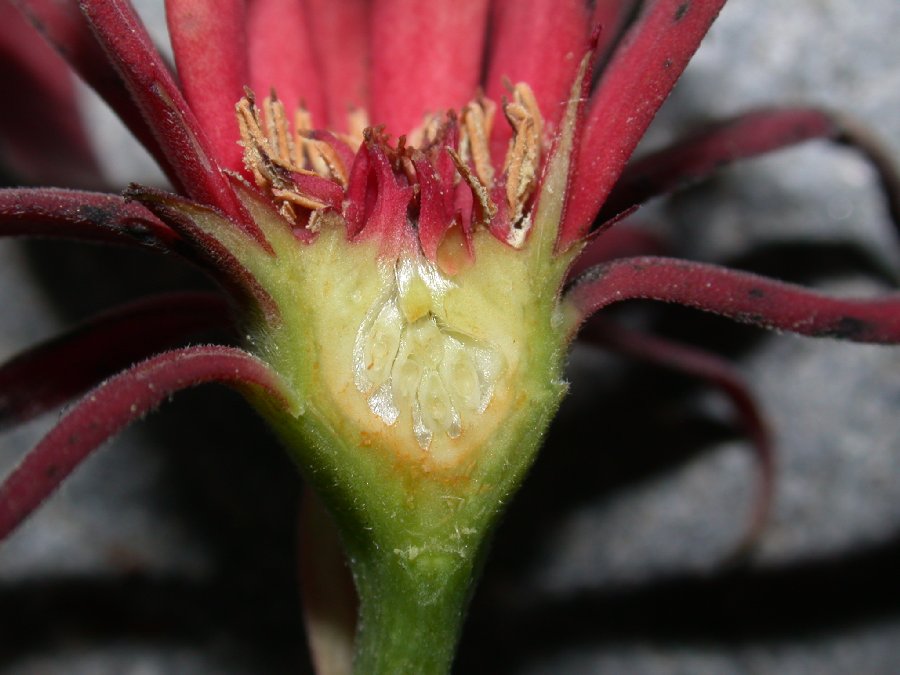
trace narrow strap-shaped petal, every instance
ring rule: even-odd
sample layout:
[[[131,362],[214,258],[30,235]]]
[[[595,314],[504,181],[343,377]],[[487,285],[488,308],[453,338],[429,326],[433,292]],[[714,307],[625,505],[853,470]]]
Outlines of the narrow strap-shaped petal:
[[[0,541],[7,536],[56,489],[61,482],[100,445],[127,425],[151,411],[173,394],[183,389],[210,382],[220,382],[240,389],[259,392],[287,408],[291,408],[290,395],[279,376],[260,360],[239,349],[219,346],[201,346],[170,351],[143,362],[101,384],[70,409],[59,422],[25,457],[0,486]]]
[[[591,25],[599,28],[598,44],[596,51],[598,59],[603,60],[612,50],[620,37],[629,20],[635,12],[641,0],[595,0],[593,14],[591,20]]]
[[[229,228],[229,221],[211,207],[185,199],[177,195],[133,184],[125,191],[128,198],[138,201],[168,225],[181,236],[190,254],[204,265],[214,278],[227,289],[232,298],[252,304],[262,311],[271,322],[278,322],[280,314],[276,304],[240,257],[268,254],[256,249],[254,240],[244,233]]]
[[[838,299],[798,286],[718,266],[668,258],[639,257],[618,260],[591,269],[579,278],[564,297],[569,314],[568,327],[573,330],[586,318],[607,305],[631,299],[647,299],[679,304],[728,317],[738,321],[766,328],[791,332],[814,337],[828,337],[860,342],[891,344],[900,343],[900,293],[873,299]]]
[[[145,358],[184,343],[198,333],[230,326],[227,304],[218,293],[190,293],[172,293],[145,299],[114,309],[87,320],[61,336],[33,347],[0,366],[0,428],[23,423],[74,398],[104,379]]]
[[[59,237],[88,241],[158,247],[185,252],[180,236],[139,203],[127,201],[118,195],[51,188],[0,188],[0,236]]]
[[[825,111],[812,108],[785,108],[756,110],[725,121],[718,122],[680,141],[629,164],[604,205],[598,219],[601,223],[653,197],[682,187],[707,177],[719,168],[732,162],[757,156],[816,138],[831,139],[857,148],[870,158],[884,188],[896,223],[900,228],[900,177],[888,154],[880,149],[880,144],[866,135],[855,125],[844,128],[842,121]]]
[[[774,446],[770,430],[759,407],[740,372],[730,363],[716,354],[673,341],[626,328],[608,321],[591,320],[578,337],[619,353],[700,379],[722,392],[731,401],[741,426],[752,444],[759,470],[759,482],[748,526],[737,548],[741,552],[748,550],[757,540],[767,522],[773,498],[775,469]]]
[[[374,0],[371,21],[372,48],[371,87],[371,121],[375,124],[385,124],[388,134],[403,135],[421,124],[426,113],[439,113],[451,109],[459,109],[474,97],[481,73],[488,4],[486,0],[468,0],[462,3],[451,0],[430,0],[424,3],[417,0]]]
[[[591,239],[573,262],[567,274],[568,279],[573,280],[592,267],[619,258],[650,255],[665,255],[672,252],[662,237],[648,228],[630,222],[606,230]]]
[[[625,38],[602,77],[588,112],[581,149],[565,215],[560,246],[564,248],[585,234],[599,209],[606,199],[638,143],[724,4],[726,0],[653,0]]]
[[[238,144],[239,132],[234,107],[243,95],[243,87],[249,84],[245,28],[246,16],[244,0],[165,0],[167,23],[181,85],[185,97],[206,135],[211,152],[221,166],[236,171],[242,168],[242,151]]]
[[[176,187],[180,187],[179,177],[143,116],[140,109],[93,34],[76,0],[13,0],[39,33],[59,52],[72,68],[116,113],[126,126],[151,154]]]
[[[250,70],[250,85],[260,97],[266,96],[273,87],[288,111],[292,111],[302,104],[311,114],[315,126],[325,128],[328,123],[325,111],[325,102],[321,79],[310,37],[310,27],[304,3],[300,0],[250,0],[247,9],[247,45]]]
[[[348,131],[348,114],[352,109],[369,109],[370,28],[371,0],[305,0],[304,4],[310,27],[310,38],[322,84],[326,111],[326,124],[313,119],[317,128],[328,128],[340,132]]]
[[[900,167],[889,147],[884,144],[872,131],[856,120],[840,113],[829,113],[839,129],[835,140],[862,153],[874,168],[886,199],[888,212],[896,228],[900,231]]]
[[[99,187],[102,179],[79,114],[71,68],[50,45],[36,35],[24,16],[8,2],[0,6],[0,90],[15,94],[15,105],[0,105],[0,165],[15,175],[17,183],[26,182],[30,184],[57,183],[80,187]]]
[[[507,84],[526,82],[534,93],[541,113],[551,132],[555,129],[564,112],[570,89],[581,59],[589,47],[589,27],[587,5],[583,0],[501,0],[492,7],[491,52],[489,60],[486,90],[487,97],[495,101],[508,97]],[[497,121],[492,128],[492,145],[495,150],[504,153],[512,131],[509,124]]]
[[[99,41],[118,70],[156,136],[164,152],[189,195],[198,201],[217,207],[265,248],[271,250],[262,233],[246,213],[218,165],[206,135],[186,102],[136,14],[127,0],[86,0],[81,6]]]

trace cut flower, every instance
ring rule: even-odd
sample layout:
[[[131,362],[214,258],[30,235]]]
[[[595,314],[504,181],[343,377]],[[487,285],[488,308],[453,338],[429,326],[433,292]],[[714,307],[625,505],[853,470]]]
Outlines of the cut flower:
[[[212,380],[236,385],[275,430],[337,524],[361,601],[355,663],[359,672],[441,672],[449,666],[471,588],[490,533],[531,463],[566,388],[562,372],[568,346],[584,323],[600,308],[632,298],[675,302],[763,326],[805,334],[883,343],[900,341],[900,299],[840,300],[746,273],[654,256],[619,257],[612,227],[646,199],[705,176],[725,163],[817,137],[853,144],[874,161],[897,213],[897,173],[867,137],[828,113],[799,108],[756,111],[626,166],[644,132],[725,1],[596,2],[592,14],[582,2],[412,2],[408,0],[326,2],[168,0],[166,7],[179,81],[174,78],[127,1],[111,0],[59,4],[20,0],[19,9],[111,105],[156,158],[177,192],[132,185],[122,198],[63,190],[14,189],[0,192],[0,234],[36,233],[131,243],[174,251],[214,275],[231,301],[228,310],[211,297],[171,297],[172,309],[204,308],[198,321],[159,322],[153,302],[122,313],[147,336],[105,372],[148,358],[106,381],[73,408],[0,487],[0,536],[7,535],[98,443],[178,389]],[[12,392],[21,378],[45,377],[51,391],[33,406],[11,406],[3,414],[22,421],[91,387],[96,371],[65,379],[40,365],[73,345],[74,337],[40,347],[0,370],[0,380]],[[770,476],[770,445],[756,409],[724,369],[656,344],[646,350],[729,385]],[[199,326],[224,322],[236,326],[242,347],[185,347],[156,355]],[[84,353],[96,352],[118,335],[124,324],[118,315],[97,320],[79,333]],[[613,343],[619,334],[597,327],[590,334]],[[637,254],[652,252],[635,238],[626,242]],[[594,89],[593,69],[605,62]]]

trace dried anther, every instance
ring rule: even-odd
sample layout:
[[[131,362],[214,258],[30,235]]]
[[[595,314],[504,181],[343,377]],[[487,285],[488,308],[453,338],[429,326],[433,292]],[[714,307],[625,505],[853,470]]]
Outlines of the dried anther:
[[[252,92],[248,91],[236,106],[245,166],[259,187],[270,191],[278,204],[280,213],[293,225],[298,221],[296,206],[316,213],[339,205],[340,197],[334,188],[340,189],[346,185],[347,172],[339,156],[327,143],[308,138],[303,133],[308,130],[308,113],[299,109],[296,116],[295,134],[291,134],[287,116],[282,102],[273,94],[263,101],[264,119],[260,115]]]
[[[527,84],[517,84],[513,90],[513,101],[504,105],[504,112],[514,132],[506,157],[503,171],[506,176],[506,195],[511,228],[508,242],[514,245],[521,245],[529,225],[525,208],[536,187],[541,156],[542,120],[533,92]]]
[[[280,213],[293,225],[304,223],[307,229],[315,231],[324,210],[331,208],[355,223],[375,202],[365,184],[371,171],[368,158],[376,145],[387,160],[398,189],[410,188],[411,223],[418,228],[421,248],[432,261],[445,234],[456,224],[467,238],[474,226],[487,227],[516,249],[524,245],[530,226],[529,206],[537,184],[542,153],[543,122],[533,92],[524,82],[511,87],[513,100],[503,107],[513,133],[501,167],[492,160],[490,142],[497,105],[481,95],[463,108],[459,116],[452,111],[427,115],[421,124],[393,145],[382,127],[370,127],[364,110],[356,110],[349,115],[349,133],[339,137],[314,129],[311,113],[302,107],[294,113],[293,130],[283,103],[272,93],[258,109],[251,91],[236,105],[245,167],[260,188],[270,193]],[[472,196],[461,199],[458,189],[462,183]]]
[[[449,148],[448,151],[459,173],[469,186],[476,201],[477,223],[486,225],[493,219],[497,212],[497,207],[491,199],[488,186],[483,183],[468,167],[458,153]]]
[[[459,156],[467,162],[471,159],[477,176],[484,185],[492,187],[494,179],[494,170],[491,160],[488,141],[490,137],[493,125],[493,120],[496,110],[496,104],[483,96],[471,102],[462,111],[461,120],[462,124]]]

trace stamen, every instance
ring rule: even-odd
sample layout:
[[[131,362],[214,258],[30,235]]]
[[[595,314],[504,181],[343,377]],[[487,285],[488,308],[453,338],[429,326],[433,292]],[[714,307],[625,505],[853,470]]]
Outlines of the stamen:
[[[530,224],[525,212],[525,207],[537,184],[542,142],[542,120],[533,93],[527,84],[519,83],[513,89],[514,100],[504,106],[504,112],[514,132],[504,163],[504,172],[506,176],[506,195],[511,228],[508,242],[515,246],[520,246],[523,242]]]
[[[444,124],[445,116],[438,113],[432,113],[425,115],[422,123],[409,132],[406,136],[408,144],[411,147],[422,149],[434,143],[437,139],[442,125]]]
[[[477,218],[479,224],[486,225],[493,219],[497,212],[497,207],[491,199],[488,188],[475,176],[456,151],[451,148],[446,148],[451,157],[459,173],[470,187],[478,205],[478,211]]]
[[[339,157],[326,143],[308,138],[303,134],[310,130],[311,120],[308,112],[301,108],[295,115],[295,135],[291,134],[290,127],[283,103],[273,93],[263,101],[264,120],[260,115],[252,92],[248,88],[236,107],[241,143],[244,150],[244,164],[259,187],[268,190],[276,201],[281,215],[292,224],[299,222],[295,206],[313,211],[306,226],[314,232],[321,221],[320,212],[330,205],[299,187],[294,177],[301,175],[315,176],[337,181],[346,188],[347,173]]]
[[[471,158],[476,174],[482,183],[489,188],[493,187],[494,169],[491,160],[488,140],[491,133],[496,107],[496,103],[480,96],[478,100],[470,102],[463,110],[461,115],[462,129],[459,155],[467,162]]]
[[[308,166],[318,175],[338,181],[346,189],[349,175],[348,169],[333,148],[326,142],[309,138],[312,130],[312,117],[307,109],[300,107],[295,111],[294,138],[295,146],[301,149],[298,158],[304,166]]]
[[[338,137],[345,142],[352,148],[354,152],[358,151],[364,140],[365,131],[370,127],[368,115],[366,110],[362,108],[353,108],[348,113],[348,132],[345,134],[340,134]]]
[[[371,128],[365,110],[360,108],[348,112],[348,133],[338,136],[356,151],[365,140],[379,145],[385,152],[399,181],[412,189],[412,200],[420,200],[421,187],[413,158],[420,150],[429,162],[441,163],[441,204],[430,211],[432,220],[440,220],[436,227],[448,227],[451,222],[468,223],[467,214],[456,214],[453,195],[461,179],[473,193],[472,224],[498,228],[506,233],[506,242],[516,248],[523,246],[531,226],[529,206],[538,182],[543,142],[543,122],[533,93],[526,83],[510,85],[511,100],[503,105],[504,114],[513,131],[503,163],[502,179],[498,182],[489,144],[497,105],[480,95],[464,107],[458,118],[454,112],[431,114],[407,137],[401,136],[395,146],[389,145],[389,138],[383,127]],[[314,231],[323,221],[321,215],[327,209],[341,210],[349,185],[352,156],[328,140],[333,136],[315,133],[310,112],[301,106],[293,115],[293,129],[282,101],[273,93],[263,101],[261,114],[249,89],[236,107],[246,169],[260,187],[270,192],[283,216],[294,225],[299,221],[297,208],[308,210],[305,226]],[[446,164],[445,148],[452,160],[455,173]],[[503,223],[494,223],[499,213]],[[496,190],[506,191],[502,198]]]
[[[263,105],[265,112],[268,133],[269,147],[280,162],[287,167],[292,167],[297,164],[294,152],[294,147],[289,133],[287,119],[283,102],[278,99],[273,91],[270,96],[265,98]]]

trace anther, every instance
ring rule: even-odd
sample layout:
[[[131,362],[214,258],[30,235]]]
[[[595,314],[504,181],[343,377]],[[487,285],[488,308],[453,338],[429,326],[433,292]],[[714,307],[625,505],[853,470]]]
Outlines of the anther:
[[[533,93],[528,85],[521,83],[515,86],[513,90],[514,100],[504,105],[504,112],[513,130],[513,137],[510,142],[504,165],[504,172],[506,176],[506,194],[510,224],[510,244],[521,245],[530,224],[525,213],[525,208],[537,184],[542,142],[542,121]]]
[[[478,206],[477,220],[480,224],[487,225],[493,219],[497,212],[497,208],[491,199],[488,189],[472,172],[456,151],[448,147],[447,150],[451,157],[459,173],[469,186],[472,192]]]
[[[470,102],[463,110],[461,115],[462,131],[460,142],[460,156],[467,161],[471,157],[475,172],[481,182],[490,189],[493,185],[494,175],[494,170],[491,160],[489,148],[489,141],[496,109],[496,104],[485,98],[481,97],[476,101]]]

